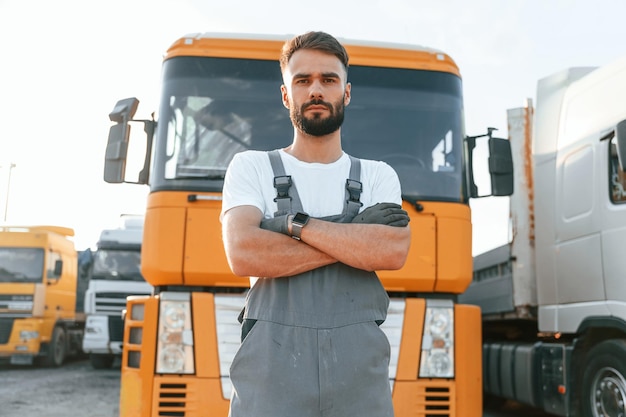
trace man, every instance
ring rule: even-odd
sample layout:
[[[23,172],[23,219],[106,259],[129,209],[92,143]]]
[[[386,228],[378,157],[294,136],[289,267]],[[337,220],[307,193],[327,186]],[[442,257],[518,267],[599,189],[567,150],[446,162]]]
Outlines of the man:
[[[242,343],[233,361],[230,374],[233,387],[230,417],[353,417],[381,417],[393,415],[388,375],[390,344],[378,326],[385,320],[389,299],[374,271],[400,269],[405,262],[410,242],[409,217],[401,207],[400,183],[394,170],[383,162],[359,160],[344,153],[341,144],[341,125],[351,97],[351,85],[347,82],[348,56],[344,48],[334,37],[322,32],[308,32],[285,43],[280,61],[284,83],[281,87],[283,105],[289,110],[294,129],[293,143],[286,148],[273,152],[248,151],[237,154],[228,168],[224,186],[222,214],[224,246],[230,267],[236,275],[253,277],[242,320]]]

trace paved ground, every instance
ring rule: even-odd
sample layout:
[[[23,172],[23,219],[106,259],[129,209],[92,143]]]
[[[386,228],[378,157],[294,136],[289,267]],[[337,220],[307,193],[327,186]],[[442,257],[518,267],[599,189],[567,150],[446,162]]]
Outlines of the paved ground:
[[[119,390],[120,368],[117,362],[111,370],[94,370],[87,359],[66,363],[62,367],[53,369],[32,367],[21,367],[5,365],[0,365],[0,416],[5,417],[67,417],[71,416],[92,417],[119,417]]]
[[[119,417],[120,366],[118,360],[110,370],[94,370],[87,359],[65,363],[61,368],[18,367],[0,364],[0,417]],[[485,411],[484,417],[549,417],[546,414],[514,404],[507,404],[500,409]]]

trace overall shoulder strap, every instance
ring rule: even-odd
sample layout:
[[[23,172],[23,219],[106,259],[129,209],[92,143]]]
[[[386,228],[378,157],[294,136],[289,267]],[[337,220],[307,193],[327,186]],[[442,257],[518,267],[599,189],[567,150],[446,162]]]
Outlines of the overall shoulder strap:
[[[361,176],[361,160],[350,155],[351,166],[349,176],[349,177],[346,181],[346,198],[344,208],[344,214],[347,214],[353,217],[357,215],[360,209],[363,204],[360,201],[360,196],[362,192],[362,184],[360,180]]]
[[[284,166],[278,150],[273,150],[268,152],[268,154],[274,175],[274,187],[278,193],[274,200],[277,204],[277,210],[274,214],[275,217],[291,213],[295,213],[295,211],[302,211],[302,205],[294,183],[293,185],[291,176],[286,174]]]

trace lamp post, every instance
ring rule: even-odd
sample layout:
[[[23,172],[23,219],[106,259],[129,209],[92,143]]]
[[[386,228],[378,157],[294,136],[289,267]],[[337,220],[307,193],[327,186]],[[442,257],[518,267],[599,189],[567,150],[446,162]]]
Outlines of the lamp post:
[[[16,165],[15,163],[10,163],[9,167],[8,175],[8,179],[6,196],[5,203],[4,217],[4,221],[6,224],[8,210],[9,198],[11,181],[11,177],[12,169],[17,166]]]

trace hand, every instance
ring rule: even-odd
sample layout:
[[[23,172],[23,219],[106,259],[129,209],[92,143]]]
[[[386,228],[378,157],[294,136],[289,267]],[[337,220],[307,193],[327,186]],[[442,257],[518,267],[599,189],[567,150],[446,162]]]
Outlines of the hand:
[[[289,232],[288,225],[288,219],[290,215],[284,215],[276,217],[267,219],[264,218],[261,222],[260,227],[263,229],[275,232],[284,234],[288,236],[292,236]]]
[[[379,203],[369,207],[355,217],[351,222],[354,223],[378,224],[399,227],[406,227],[410,220],[407,212],[402,209],[400,205],[393,203]]]

